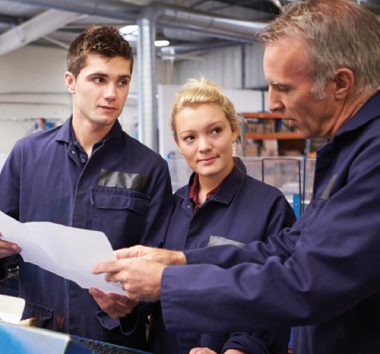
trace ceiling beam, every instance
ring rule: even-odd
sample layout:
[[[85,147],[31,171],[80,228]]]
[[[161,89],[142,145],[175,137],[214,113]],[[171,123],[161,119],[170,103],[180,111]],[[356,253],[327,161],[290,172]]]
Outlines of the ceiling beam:
[[[85,14],[93,16],[99,16],[128,21],[135,21],[140,12],[141,7],[135,5],[119,3],[113,1],[95,0],[12,0],[16,2],[30,5],[34,5],[40,7],[51,8]]]
[[[137,20],[145,8],[150,9],[155,13],[156,20],[159,25],[191,29],[195,31],[202,31],[212,36],[237,42],[250,42],[254,41],[259,30],[265,26],[265,23],[232,19],[200,11],[196,11],[185,7],[169,5],[158,2],[153,2],[146,6],[137,6],[130,4],[115,1],[89,0],[13,0],[13,1],[27,4],[76,12],[122,20]]]
[[[83,15],[71,12],[67,12],[59,10],[48,10],[0,35],[0,55],[3,55],[26,45],[31,42],[32,42],[53,32],[62,27],[66,24],[83,17]]]

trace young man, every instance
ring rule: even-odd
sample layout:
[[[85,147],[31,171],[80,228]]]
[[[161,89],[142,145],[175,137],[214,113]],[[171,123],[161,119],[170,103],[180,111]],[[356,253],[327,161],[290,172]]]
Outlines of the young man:
[[[268,244],[256,242],[239,249],[231,246],[207,248],[183,253],[141,248],[119,251],[119,257],[143,256],[145,259],[122,259],[95,267],[96,272],[109,272],[106,277],[112,281],[121,281],[130,297],[144,299],[161,299],[163,318],[168,329],[206,332],[251,331],[286,325],[295,326],[294,354],[325,354],[378,354],[380,346],[380,273],[378,260],[380,252],[380,152],[380,25],[375,15],[356,3],[348,0],[307,0],[289,5],[281,16],[265,29],[262,36],[265,48],[264,61],[264,72],[269,85],[269,106],[271,110],[281,112],[306,137],[329,137],[329,143],[318,152],[313,197],[309,206],[293,227],[271,237]],[[166,266],[166,264],[190,264],[182,266]],[[191,354],[206,352],[201,349]]]
[[[163,242],[166,225],[166,216],[170,215],[171,185],[166,162],[158,155],[125,133],[117,120],[124,106],[128,95],[133,65],[133,56],[130,46],[115,28],[104,26],[90,28],[75,39],[68,51],[68,70],[65,75],[67,87],[72,96],[72,116],[61,127],[37,133],[20,140],[15,146],[2,170],[0,178],[0,210],[22,222],[33,221],[49,221],[69,226],[102,231],[107,235],[114,249],[140,244],[159,246]],[[115,294],[107,295],[95,289],[85,290],[75,284],[20,259],[19,280],[19,296],[27,300],[23,318],[36,317],[41,327],[134,347],[145,348],[145,324],[138,321],[139,306],[135,308],[136,302]],[[0,256],[4,257],[20,252],[18,246],[0,240]],[[127,322],[121,329],[119,318],[126,316],[122,321]],[[132,334],[123,330],[126,326]]]

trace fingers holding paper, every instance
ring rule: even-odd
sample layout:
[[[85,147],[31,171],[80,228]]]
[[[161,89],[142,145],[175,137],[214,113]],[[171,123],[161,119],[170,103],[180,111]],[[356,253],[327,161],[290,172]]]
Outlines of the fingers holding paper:
[[[142,257],[149,258],[150,255],[155,253],[156,248],[152,247],[144,246],[140,245],[136,245],[128,248],[119,249],[114,252],[117,258],[117,259],[130,258],[137,258]]]
[[[105,273],[105,280],[111,282],[120,282],[123,288],[126,292],[127,297],[132,300],[157,301],[160,296],[160,288],[163,271],[166,267],[166,265],[147,259],[141,258],[132,258],[128,259],[119,259],[115,261],[110,261],[99,263],[93,268],[93,273],[98,274]]]
[[[120,282],[129,299],[135,300],[156,301],[160,295],[160,286],[163,271],[167,265],[186,264],[186,259],[184,253],[179,251],[174,251],[137,245],[133,247],[117,250],[115,253],[117,260],[99,263],[94,267],[93,272],[96,274],[105,273],[105,280],[111,282]]]
[[[2,240],[1,237],[1,233],[0,236],[0,258],[3,258],[20,253],[21,252],[21,248],[16,244],[12,242]]]
[[[149,247],[140,245],[137,245],[129,248],[125,248],[115,251],[115,254],[118,259],[132,258],[136,258],[140,257],[149,260],[167,265],[181,265],[186,264],[186,258],[183,252],[179,251],[165,250],[167,249]]]

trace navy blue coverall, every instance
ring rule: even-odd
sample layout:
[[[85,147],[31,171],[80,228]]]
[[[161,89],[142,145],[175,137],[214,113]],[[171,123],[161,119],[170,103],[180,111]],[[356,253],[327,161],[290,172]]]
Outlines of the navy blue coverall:
[[[176,202],[169,226],[165,244],[166,248],[179,250],[209,247],[220,244],[238,244],[243,245],[254,240],[265,240],[271,234],[279,232],[282,228],[292,225],[295,221],[292,209],[281,192],[275,188],[248,176],[244,165],[239,159],[232,172],[223,182],[214,195],[199,207],[194,214],[193,203],[189,196],[189,191],[194,179],[194,173],[190,179],[189,185],[184,186],[176,192],[175,197]],[[155,337],[155,353],[166,354],[188,354],[189,350],[195,347],[208,347],[219,353],[229,348],[239,349],[248,354],[281,353],[287,353],[287,346],[289,338],[289,327],[274,330],[270,333],[257,333],[252,335],[247,333],[221,333],[215,334],[209,333],[167,332],[161,319],[162,314],[158,313],[157,327]],[[211,294],[205,305],[218,294]]]
[[[71,127],[71,119],[67,119],[63,126],[42,132],[35,133],[17,142],[2,170],[0,177],[0,209],[21,222],[36,221],[48,221],[75,227],[102,231],[107,235],[113,248],[117,249],[138,244],[157,246],[163,245],[167,224],[172,206],[172,196],[170,179],[167,164],[161,157],[125,133],[117,120],[108,135],[94,146],[92,154],[86,163],[79,158],[80,151],[76,146]],[[19,274],[19,296],[27,300],[23,318],[36,317],[42,327],[100,340],[141,348],[145,346],[145,324],[137,321],[139,310],[124,319],[124,329],[133,333],[127,336],[122,334],[119,320],[114,320],[100,310],[87,289],[82,289],[76,284],[44,270],[30,263],[24,263],[21,258]]]
[[[353,117],[346,121],[332,140],[318,152],[313,195],[311,203],[292,228],[271,237],[268,245],[256,241],[243,248],[222,246],[201,250],[191,250],[186,252],[188,262],[193,265],[168,267],[164,272],[161,293],[161,302],[165,324],[169,330],[195,331],[206,332],[253,331],[273,328],[280,324],[295,326],[294,354],[380,354],[380,268],[379,264],[380,246],[380,92],[372,96]],[[194,264],[212,262],[216,265]]]

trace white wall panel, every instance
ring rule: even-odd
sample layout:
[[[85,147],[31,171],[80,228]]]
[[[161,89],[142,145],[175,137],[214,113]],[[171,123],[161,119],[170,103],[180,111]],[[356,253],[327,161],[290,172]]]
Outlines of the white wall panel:
[[[259,43],[253,43],[253,44],[245,46],[246,55],[245,60],[245,72],[246,78],[245,87],[259,87],[266,86],[266,82],[263,71],[263,46]]]
[[[65,117],[68,113],[69,107],[69,100],[63,80],[63,75],[65,68],[65,50],[60,50],[28,46],[14,51],[0,57],[0,154],[9,152],[16,140],[32,132],[35,122],[34,118],[42,117],[51,118]]]
[[[0,153],[8,153],[18,139],[32,132],[37,118],[44,117],[58,123],[63,121],[71,114],[71,96],[67,92],[64,80],[64,74],[66,70],[66,50],[33,46],[27,46],[0,57]],[[135,125],[137,118],[137,69],[135,65],[130,91],[130,97],[127,101],[127,108],[123,112],[120,118],[123,128],[134,135]]]
[[[245,70],[245,87],[253,87],[264,86],[266,83],[264,78],[262,66],[263,56],[263,50],[261,44],[254,43],[249,45],[245,45],[245,68],[243,68],[242,61],[242,50],[241,46],[230,47],[221,49],[213,50],[206,54],[198,55],[192,60],[184,60],[175,62],[173,73],[173,84],[183,84],[189,78],[203,76],[222,85],[227,88],[232,88],[237,89],[243,87],[242,76],[242,70]]]
[[[215,50],[207,54],[199,55],[194,55],[194,60],[178,61],[175,66],[174,73],[174,80],[176,84],[184,84],[188,78],[203,76],[209,80],[217,82],[221,85],[231,88],[241,88],[241,47],[238,46]]]

